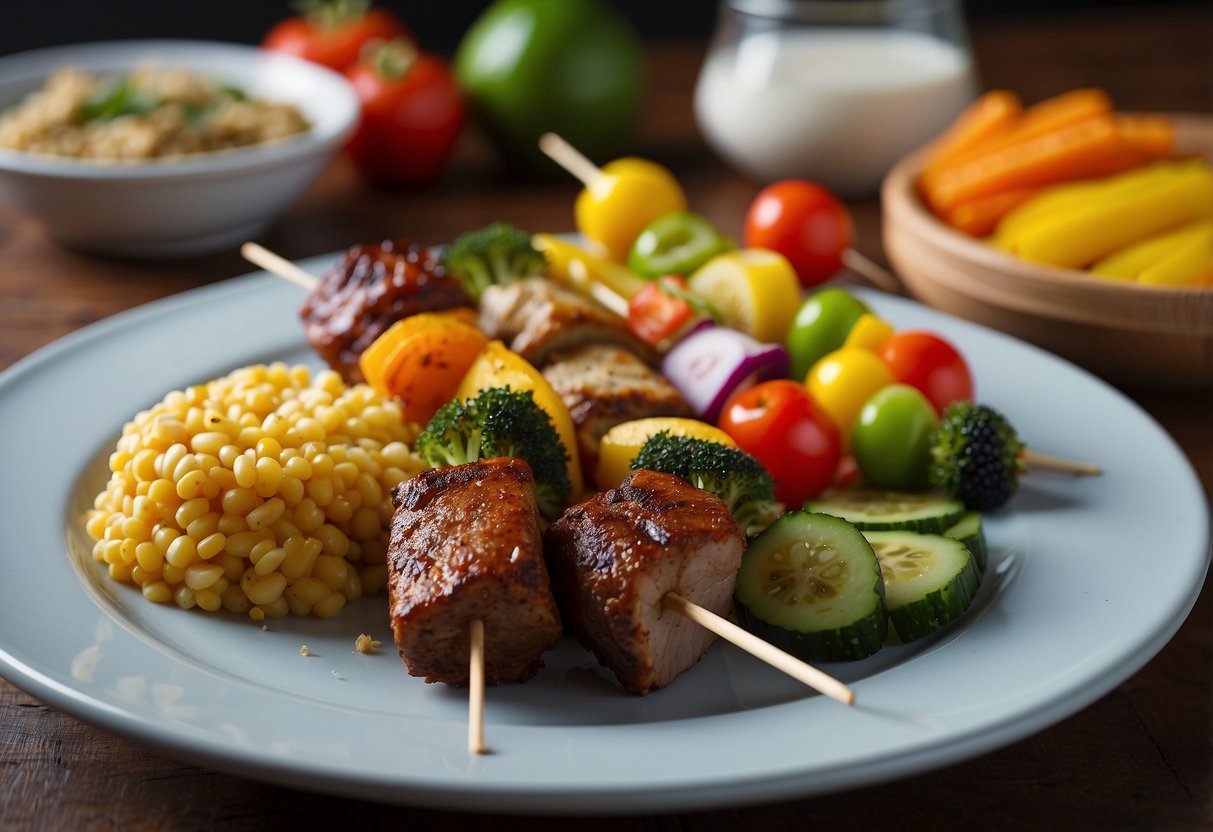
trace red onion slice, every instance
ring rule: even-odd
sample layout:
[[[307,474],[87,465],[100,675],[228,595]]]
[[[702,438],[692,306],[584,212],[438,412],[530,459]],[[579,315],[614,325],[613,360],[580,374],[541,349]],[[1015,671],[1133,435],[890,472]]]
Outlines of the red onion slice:
[[[662,372],[682,394],[701,419],[715,422],[726,400],[735,392],[763,380],[786,376],[789,364],[788,351],[781,345],[762,343],[739,331],[724,326],[710,326],[693,332],[674,345],[663,359]]]

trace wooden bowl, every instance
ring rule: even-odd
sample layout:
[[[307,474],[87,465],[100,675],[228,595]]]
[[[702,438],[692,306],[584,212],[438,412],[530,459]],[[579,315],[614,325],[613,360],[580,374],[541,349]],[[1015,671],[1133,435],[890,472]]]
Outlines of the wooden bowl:
[[[933,307],[1006,332],[1054,352],[1111,381],[1131,385],[1205,387],[1213,384],[1213,289],[1158,287],[1097,278],[1077,271],[1025,262],[950,228],[928,211],[917,195],[915,185],[923,155],[921,151],[902,160],[890,172],[882,185],[883,245],[891,264],[912,296]],[[1183,153],[1200,153],[1213,160],[1213,117],[1176,115],[1177,146]]]

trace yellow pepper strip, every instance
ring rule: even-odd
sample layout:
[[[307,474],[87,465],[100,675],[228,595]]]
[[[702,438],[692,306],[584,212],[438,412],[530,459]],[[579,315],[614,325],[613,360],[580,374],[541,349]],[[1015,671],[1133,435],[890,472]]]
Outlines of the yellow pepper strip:
[[[539,233],[532,236],[532,244],[547,257],[548,265],[548,277],[590,297],[594,297],[593,283],[600,284],[626,300],[630,300],[649,282],[623,264],[607,260],[570,241],[551,234]]]
[[[1162,262],[1178,247],[1193,239],[1205,239],[1213,246],[1213,220],[1202,220],[1147,239],[1119,250],[1095,263],[1090,270],[1092,274],[1113,279],[1136,281],[1145,270]],[[1196,269],[1198,274],[1204,269]]]
[[[359,366],[368,384],[383,396],[399,399],[404,420],[425,425],[442,405],[450,401],[462,378],[487,342],[485,335],[458,314],[422,313],[399,320],[377,338],[359,357]]]
[[[593,479],[597,488],[604,490],[616,487],[631,473],[631,463],[648,439],[660,432],[667,431],[674,436],[698,438],[719,443],[731,447],[736,447],[736,443],[727,433],[712,425],[695,419],[676,417],[652,417],[622,423],[613,427],[604,435],[599,444],[597,464]]]
[[[1172,251],[1166,257],[1142,271],[1138,277],[1138,282],[1145,285],[1174,286],[1196,286],[1213,263],[1213,223],[1191,236],[1177,243]]]
[[[1178,166],[1170,164],[1152,164],[1116,175],[1051,186],[1043,190],[1036,196],[1005,216],[998,225],[993,240],[996,246],[1006,249],[1018,234],[1035,222],[1051,215],[1058,215],[1098,199],[1112,199],[1152,185],[1159,180],[1175,176],[1179,171]]]
[[[535,403],[549,415],[565,449],[567,459],[566,468],[572,488],[572,496],[574,500],[582,494],[583,482],[573,422],[566,406],[544,376],[521,356],[511,351],[501,341],[490,341],[481,350],[462,379],[452,398],[463,400],[473,397],[482,390],[497,387],[508,387],[516,391],[532,391]]]
[[[574,215],[577,228],[595,248],[599,248],[607,259],[620,263],[625,262],[635,239],[650,222],[667,213],[687,209],[687,199],[681,186],[668,169],[654,162],[636,157],[625,157],[606,164],[577,196],[574,206]]]
[[[842,347],[856,347],[874,352],[878,351],[882,346],[894,333],[894,327],[890,324],[872,313],[863,313],[854,323],[845,338]]]
[[[729,251],[715,256],[690,276],[688,286],[693,294],[703,299],[722,315],[725,324],[741,331],[762,342],[783,343],[801,302],[799,279],[789,261],[780,254],[764,249],[753,248]]]
[[[1011,239],[1005,241],[1009,250],[1026,260],[1069,268],[1085,267],[1117,250],[1168,229],[1204,217],[1213,217],[1213,170],[1203,161],[1180,163],[1180,175],[1164,178],[1128,193],[1093,200],[1073,209],[1049,215],[1023,229]]]

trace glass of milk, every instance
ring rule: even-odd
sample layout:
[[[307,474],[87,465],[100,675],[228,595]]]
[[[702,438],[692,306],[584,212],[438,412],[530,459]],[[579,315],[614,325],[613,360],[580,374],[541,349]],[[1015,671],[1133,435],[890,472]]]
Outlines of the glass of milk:
[[[761,184],[785,178],[807,178],[849,198],[876,195],[885,172],[903,155],[928,141],[946,127],[978,92],[960,0],[721,0],[719,22],[696,86],[694,103],[697,122],[709,146],[731,165]]]

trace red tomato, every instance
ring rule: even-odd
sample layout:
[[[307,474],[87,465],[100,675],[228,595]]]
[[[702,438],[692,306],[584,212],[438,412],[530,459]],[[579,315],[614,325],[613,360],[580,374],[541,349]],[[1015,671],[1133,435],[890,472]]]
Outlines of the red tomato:
[[[964,358],[954,346],[937,334],[921,331],[906,331],[892,334],[881,347],[879,354],[896,380],[917,388],[939,413],[951,402],[959,400],[973,400],[974,387],[970,370]]]
[[[737,442],[738,446],[761,461],[776,481],[776,498],[790,508],[797,508],[806,500],[818,494],[832,483],[841,458],[841,440],[837,428],[802,385],[784,378],[760,383],[733,395],[725,404],[718,425]]]
[[[628,325],[632,332],[652,345],[657,345],[674,335],[692,318],[694,311],[690,304],[682,295],[688,291],[686,280],[679,275],[667,275],[645,283],[644,287],[628,301]]]
[[[370,8],[368,3],[355,0],[321,3],[317,11],[288,18],[273,26],[263,40],[262,47],[268,50],[289,54],[342,71],[358,61],[367,43],[378,42],[386,43],[401,38],[414,42],[413,35],[404,23],[391,11],[379,8]]]
[[[464,121],[464,106],[456,81],[445,62],[433,54],[417,51],[409,42],[397,41],[381,47],[345,72],[363,105],[361,122],[347,148],[349,154],[364,176],[371,182],[388,185],[416,184],[434,180],[442,173],[454,149]]]
[[[770,249],[784,255],[792,264],[803,286],[811,287],[826,281],[841,269],[843,253],[852,246],[854,238],[853,225],[848,211],[828,189],[808,181],[791,179],[774,183],[761,190],[750,207],[745,222],[744,237],[745,247]]]

